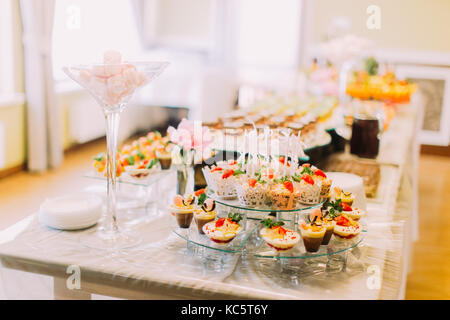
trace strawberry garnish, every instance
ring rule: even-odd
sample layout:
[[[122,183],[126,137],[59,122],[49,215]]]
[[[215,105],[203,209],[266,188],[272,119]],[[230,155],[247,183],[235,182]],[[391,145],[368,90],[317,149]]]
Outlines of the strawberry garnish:
[[[304,163],[303,165],[302,163],[302,167],[309,167],[312,165],[308,163]]]
[[[314,169],[314,174],[318,176],[320,176],[324,178],[327,178],[326,174],[321,170],[320,169],[316,169],[315,171]]]
[[[279,157],[279,162],[283,164],[284,165],[286,160],[285,157]],[[288,161],[287,164],[288,168],[290,165],[290,164]]]
[[[276,231],[279,234],[283,236],[287,235],[286,234],[286,232],[287,230],[281,226],[274,226],[272,227],[271,228],[271,229]]]
[[[222,176],[222,179],[226,179],[234,174],[234,170],[230,169],[226,169],[228,170],[225,170]]]
[[[198,196],[205,193],[205,189],[199,189],[201,190],[197,190],[194,194],[197,198]]]
[[[312,177],[311,176],[307,174],[303,174],[301,178],[303,180],[307,183],[312,184],[310,185],[314,185],[314,181]]]
[[[215,224],[216,229],[217,228],[220,227],[224,225],[225,221],[226,218],[221,218],[217,220]]]
[[[352,207],[346,203],[341,202],[341,206],[344,212],[345,211],[352,211]]]
[[[340,226],[350,226],[351,224],[349,220],[345,217],[341,215],[339,216],[334,220],[336,220],[336,224]]]
[[[273,179],[274,178],[274,174],[272,169],[270,168],[268,168],[265,173],[266,175],[269,179]]]
[[[250,185],[253,189],[254,188],[257,182],[257,180],[253,178],[249,178],[248,181],[249,187]]]
[[[287,181],[283,182],[284,187],[292,193],[293,193],[294,189],[293,185],[291,181]]]
[[[234,165],[237,164],[237,161],[235,160],[231,160],[227,163],[230,165]]]
[[[146,165],[144,164],[139,165],[137,168],[140,169],[145,169],[146,167]]]
[[[220,171],[224,170],[220,167],[217,167],[215,168],[210,171],[211,173],[216,171]]]

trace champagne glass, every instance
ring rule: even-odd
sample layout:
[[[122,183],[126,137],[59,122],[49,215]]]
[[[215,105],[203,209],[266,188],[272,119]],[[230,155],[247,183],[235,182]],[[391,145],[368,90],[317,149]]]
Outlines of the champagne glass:
[[[91,248],[107,250],[117,250],[131,247],[139,244],[141,239],[138,235],[119,229],[117,218],[116,173],[118,131],[121,111],[123,111],[136,90],[154,80],[168,66],[169,62],[122,62],[120,54],[113,52],[107,52],[104,58],[104,63],[81,65],[76,65],[63,67],[63,71],[72,79],[86,89],[95,99],[102,109],[105,117],[106,125],[107,155],[107,195],[106,212],[104,216],[103,225],[95,231],[84,236],[80,239],[82,243]]]

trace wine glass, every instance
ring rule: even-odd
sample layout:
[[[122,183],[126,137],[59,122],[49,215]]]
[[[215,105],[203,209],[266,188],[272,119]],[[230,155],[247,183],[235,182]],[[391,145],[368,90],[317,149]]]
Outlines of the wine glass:
[[[107,250],[115,250],[132,247],[139,244],[141,239],[137,234],[122,230],[118,227],[117,216],[116,175],[116,163],[118,132],[120,117],[121,113],[136,90],[152,81],[168,66],[169,62],[122,62],[120,54],[113,52],[106,52],[103,63],[76,65],[63,67],[63,71],[72,79],[89,91],[101,107],[105,117],[106,125],[107,155],[107,204],[103,224],[95,231],[84,236],[80,239],[82,243],[91,248]]]

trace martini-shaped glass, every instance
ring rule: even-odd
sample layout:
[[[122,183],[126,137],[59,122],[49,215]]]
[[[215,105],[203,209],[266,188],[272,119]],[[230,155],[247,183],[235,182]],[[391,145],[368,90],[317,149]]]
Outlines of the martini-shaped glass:
[[[114,250],[131,247],[139,244],[141,240],[138,235],[119,229],[117,221],[116,202],[116,166],[117,144],[120,115],[138,87],[142,87],[157,77],[168,66],[169,62],[122,62],[119,53],[105,53],[104,64],[77,65],[64,67],[64,71],[69,77],[88,90],[98,103],[104,112],[106,123],[107,157],[107,205],[102,226],[95,231],[81,238],[81,242],[87,246],[95,249]]]

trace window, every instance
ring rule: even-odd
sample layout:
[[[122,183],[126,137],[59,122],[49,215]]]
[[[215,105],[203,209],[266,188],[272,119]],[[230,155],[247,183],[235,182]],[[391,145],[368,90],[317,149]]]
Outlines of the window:
[[[67,79],[62,70],[63,65],[79,63],[100,62],[102,58],[101,54],[106,50],[111,49],[118,50],[126,57],[130,59],[138,59],[142,52],[134,13],[132,1],[126,0],[57,0],[55,7],[53,38],[53,54],[54,76],[56,80]]]
[[[12,5],[11,7],[12,2],[9,0],[0,1],[0,94],[10,94],[14,92],[14,79],[13,42]]]

